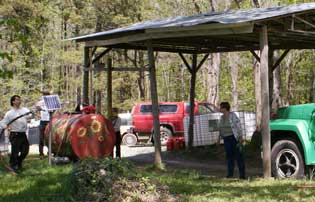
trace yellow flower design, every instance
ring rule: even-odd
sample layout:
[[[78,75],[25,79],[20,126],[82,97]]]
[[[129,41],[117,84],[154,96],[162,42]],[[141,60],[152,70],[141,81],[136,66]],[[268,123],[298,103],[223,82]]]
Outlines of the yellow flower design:
[[[91,124],[91,129],[93,133],[96,133],[101,131],[101,124],[98,120],[94,119]]]
[[[80,137],[84,137],[85,136],[87,131],[86,128],[82,127],[80,127],[77,132],[77,135]]]
[[[62,127],[57,128],[57,131],[56,131],[58,135],[64,135],[65,129],[66,128],[62,126]]]
[[[98,136],[98,141],[102,142],[103,140],[104,142],[104,137],[102,136]]]

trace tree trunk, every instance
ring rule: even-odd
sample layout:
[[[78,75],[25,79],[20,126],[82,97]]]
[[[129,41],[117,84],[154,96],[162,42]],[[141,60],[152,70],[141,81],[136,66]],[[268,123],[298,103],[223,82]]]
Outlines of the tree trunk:
[[[281,65],[280,65],[274,70],[273,75],[273,95],[272,110],[276,112],[279,107],[283,105],[282,100],[282,89],[281,72]],[[274,53],[276,54],[275,57],[277,54],[277,52]]]
[[[158,100],[157,89],[156,78],[156,74],[155,61],[154,54],[151,41],[147,43],[148,52],[148,56],[150,73],[150,87],[151,91],[152,109],[153,118],[154,132],[153,137],[154,135],[155,159],[155,166],[159,169],[162,165],[161,147],[160,134],[160,124],[159,119]]]
[[[197,55],[195,54],[193,54],[193,56],[191,68],[191,74],[190,93],[190,115],[188,133],[188,151],[192,151],[191,150],[193,146],[194,136],[194,127],[193,129],[194,123],[194,107],[195,89],[196,80],[197,68]]]
[[[211,9],[212,12],[216,11],[218,7],[217,2],[216,0],[209,0],[209,2]]]
[[[102,109],[101,105],[102,97],[101,90],[96,90],[96,113],[101,114],[102,114]]]
[[[139,73],[138,84],[139,92],[139,96],[140,100],[144,100],[143,101],[146,99],[145,92],[145,73],[144,71],[140,71]],[[144,68],[144,55],[142,51],[138,51],[139,58],[139,62],[140,68]],[[137,54],[137,52],[134,53]]]
[[[310,73],[311,77],[311,82],[310,97],[310,102],[313,102],[314,104],[315,100],[315,68],[314,66],[311,70],[311,75]],[[313,57],[314,59],[315,54],[314,49],[312,53]]]
[[[270,128],[269,124],[270,118],[269,87],[269,80],[268,76],[270,71],[269,70],[269,55],[268,32],[267,25],[263,25],[262,28],[260,35],[260,57],[261,85],[261,89],[262,109],[263,107],[262,113],[261,132],[262,136],[263,156],[263,168],[264,178],[270,178],[271,176],[271,151]]]
[[[221,60],[220,57],[220,53],[214,53],[209,55],[209,62],[207,68],[207,73],[208,75],[207,80],[208,92],[207,99],[209,102],[217,105],[219,101],[219,82],[220,68],[220,64]]]
[[[269,77],[269,103],[270,109],[272,109],[271,106],[272,108],[273,98],[273,88],[274,90],[273,85],[274,81],[272,68],[274,63],[274,50],[273,50],[269,48],[268,57],[268,62],[269,68],[268,66],[269,73],[268,71]]]
[[[234,111],[238,110],[238,92],[237,88],[238,84],[238,73],[239,69],[238,64],[234,61],[238,61],[240,59],[238,55],[235,53],[229,53],[229,58],[231,71],[232,87],[232,110]]]
[[[166,89],[166,96],[165,94],[166,98],[165,97],[164,101],[169,101],[171,100],[170,95],[170,88],[171,84],[170,86],[169,72],[167,68],[164,69],[164,67],[161,68],[163,68],[162,73],[163,79],[164,81],[164,85],[163,85]]]
[[[254,75],[255,87],[255,91],[256,109],[256,129],[257,131],[261,131],[261,120],[262,116],[261,103],[262,103],[261,98],[261,90],[260,67],[258,61],[255,61],[254,64]]]
[[[89,59],[90,61],[89,54],[90,56],[89,52],[91,51],[90,48],[86,47],[84,49],[84,59],[83,76],[83,103],[85,104],[89,104],[89,71],[86,70],[86,68],[89,68],[89,63],[90,65]]]
[[[106,107],[107,111],[107,117],[110,118],[112,117],[112,60],[111,58],[107,58],[107,109]]]
[[[214,53],[209,55],[209,62],[207,67],[207,85],[209,89],[208,88],[207,100],[211,103],[218,105],[219,99],[219,85],[220,65],[221,60],[220,56],[220,53]],[[218,10],[218,4],[217,0],[209,0],[210,8],[211,6],[211,11],[214,12]]]
[[[292,101],[293,96],[292,93],[292,62],[293,54],[288,54],[287,59],[286,76],[286,81],[285,85],[286,91],[286,105],[290,105]]]
[[[182,100],[186,100],[185,91],[186,91],[185,76],[185,66],[183,63],[181,66],[181,87],[182,85],[181,92],[181,96]]]
[[[253,0],[253,3],[256,8],[260,8],[260,5],[259,0]]]

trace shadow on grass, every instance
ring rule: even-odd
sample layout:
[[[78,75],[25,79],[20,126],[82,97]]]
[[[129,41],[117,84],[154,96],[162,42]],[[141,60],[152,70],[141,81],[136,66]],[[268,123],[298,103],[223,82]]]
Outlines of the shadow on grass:
[[[49,166],[47,161],[41,161],[31,156],[26,159],[23,170],[18,176],[14,176],[6,172],[2,166],[2,164],[0,169],[2,176],[0,187],[0,192],[1,194],[0,201],[7,202],[11,202],[40,201],[71,201],[71,173],[72,165],[54,166]]]

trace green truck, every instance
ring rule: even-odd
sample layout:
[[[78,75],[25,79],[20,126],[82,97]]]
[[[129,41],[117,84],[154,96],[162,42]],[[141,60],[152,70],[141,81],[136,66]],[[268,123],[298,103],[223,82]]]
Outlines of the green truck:
[[[299,178],[304,176],[306,170],[310,170],[313,176],[315,161],[315,103],[310,104],[305,104],[286,107],[281,108],[278,110],[276,119],[270,121],[271,141],[272,148],[271,153],[272,173],[274,177],[283,178]]]

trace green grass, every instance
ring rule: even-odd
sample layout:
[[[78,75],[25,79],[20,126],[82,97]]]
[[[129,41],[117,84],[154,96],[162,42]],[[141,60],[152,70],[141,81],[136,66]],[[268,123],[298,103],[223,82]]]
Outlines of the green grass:
[[[156,172],[146,168],[145,171],[141,173],[141,176],[146,178],[153,179],[158,182],[169,187],[171,193],[175,194],[180,196],[181,201],[194,202],[225,202],[230,201],[237,202],[244,201],[248,202],[252,201],[271,202],[287,201],[294,202],[294,201],[299,202],[304,201],[306,202],[315,201],[315,184],[313,181],[305,180],[279,180],[271,179],[267,180],[259,178],[252,179],[243,181],[244,180],[230,179],[223,179],[211,176],[201,175],[200,173],[189,170],[171,170]],[[301,188],[306,185],[314,185],[314,188]]]
[[[315,182],[307,180],[282,180],[254,178],[249,180],[243,181],[234,179],[230,180],[202,174],[192,170],[184,170],[167,168],[163,171],[159,171],[151,167],[138,167],[136,172],[138,177],[149,180],[153,182],[168,186],[171,193],[178,196],[182,202],[230,202],[228,201],[238,202],[242,201],[247,202],[253,201],[270,202],[288,201],[293,202],[308,202],[315,201],[315,188],[307,188],[304,185],[312,185],[315,187]],[[73,184],[71,184],[72,170],[72,164],[53,166],[49,166],[47,160],[39,160],[34,156],[29,156],[24,163],[24,171],[16,177],[6,172],[1,164],[0,173],[1,178],[0,185],[0,202],[12,202],[53,201],[74,201],[71,196]]]
[[[71,164],[66,165],[50,166],[48,164],[48,160],[39,160],[37,156],[29,156],[24,162],[23,167],[23,171],[19,175],[15,176],[7,172],[1,164],[0,167],[0,174],[1,178],[0,183],[0,202],[25,202],[56,201],[71,201],[71,187],[70,180],[72,168]]]

